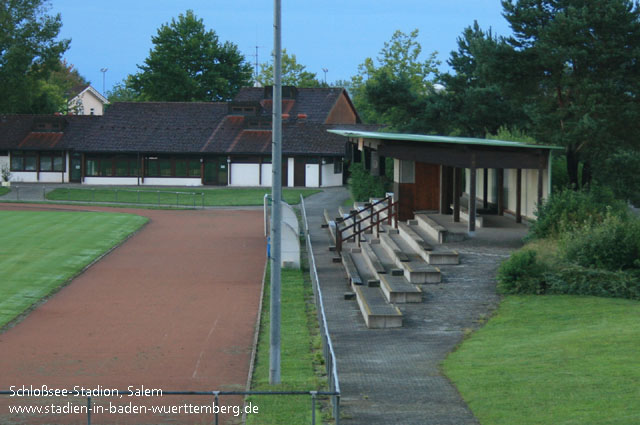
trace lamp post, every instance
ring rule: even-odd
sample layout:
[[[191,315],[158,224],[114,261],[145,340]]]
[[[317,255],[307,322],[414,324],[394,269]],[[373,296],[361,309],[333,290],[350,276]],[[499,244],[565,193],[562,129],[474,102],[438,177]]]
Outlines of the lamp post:
[[[105,87],[106,77],[106,73],[108,70],[108,68],[104,67],[99,70],[103,73],[103,81],[102,94],[104,97],[105,93]]]
[[[324,73],[324,82],[326,86],[327,83],[327,79],[326,77],[328,70],[327,68],[322,68],[322,70]]]

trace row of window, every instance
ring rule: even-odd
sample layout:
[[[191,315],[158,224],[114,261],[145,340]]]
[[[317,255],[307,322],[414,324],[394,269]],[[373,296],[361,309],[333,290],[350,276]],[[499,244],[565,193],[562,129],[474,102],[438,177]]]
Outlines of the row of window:
[[[63,154],[54,152],[50,153],[46,152],[40,152],[38,161],[38,154],[35,152],[31,152],[13,151],[11,155],[11,160],[10,165],[11,171],[30,171],[53,172],[61,172],[65,171],[65,163]]]
[[[144,177],[190,177],[197,178],[201,177],[201,158],[189,158],[149,157],[144,159]],[[91,177],[138,177],[138,158],[121,156],[111,157],[91,157],[87,157],[85,175]],[[56,153],[40,152],[38,168],[38,156],[36,152],[20,151],[12,151],[11,156],[11,171],[24,171],[61,172],[65,171],[65,163],[63,153]],[[342,173],[342,161],[335,161],[331,158],[325,158],[324,163],[334,165],[334,173]],[[233,163],[258,163],[259,157],[244,158],[234,158]],[[318,164],[318,158],[308,158],[304,161],[308,164]],[[262,163],[271,163],[271,157],[262,158]]]
[[[201,162],[199,158],[162,158],[153,157],[144,159],[144,177],[201,177]],[[137,177],[139,174],[137,158],[121,157],[88,157],[86,163],[86,176],[93,177]]]

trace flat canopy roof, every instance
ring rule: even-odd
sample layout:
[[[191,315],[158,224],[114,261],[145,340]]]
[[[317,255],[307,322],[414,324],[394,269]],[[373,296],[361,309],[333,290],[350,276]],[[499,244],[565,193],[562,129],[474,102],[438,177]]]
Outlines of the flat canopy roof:
[[[425,135],[398,133],[375,132],[332,129],[327,131],[347,137],[373,139],[406,141],[457,144],[461,144],[483,146],[492,146],[522,148],[548,149],[555,150],[563,150],[564,148],[557,146],[541,145],[521,142],[474,138],[462,137],[455,137],[431,135]]]
[[[465,168],[490,168],[543,169],[549,167],[548,162],[551,152],[555,150],[563,150],[562,147],[519,142],[488,139],[395,133],[360,131],[344,129],[330,129],[329,132],[353,139],[358,142],[360,149],[366,147],[376,150],[380,156],[413,161]]]

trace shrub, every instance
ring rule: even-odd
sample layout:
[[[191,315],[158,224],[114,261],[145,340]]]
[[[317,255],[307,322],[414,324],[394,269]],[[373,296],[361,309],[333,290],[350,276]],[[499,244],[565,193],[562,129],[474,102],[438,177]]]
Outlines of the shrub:
[[[640,175],[637,170],[640,170],[640,152],[631,150],[625,150],[621,149],[613,153],[606,158],[600,167],[595,168],[595,177],[598,182],[611,188],[616,196],[620,199],[627,200],[640,207]]]
[[[640,274],[634,272],[616,271],[588,268],[573,264],[567,264],[562,267],[552,272],[545,275],[545,283],[547,286],[547,293],[552,294],[585,295],[621,298],[640,300]]]
[[[615,199],[612,192],[605,188],[593,187],[588,191],[584,190],[578,191],[567,189],[552,194],[536,211],[537,220],[532,224],[528,238],[532,239],[549,237],[556,238],[566,232],[570,232],[591,225],[602,222],[608,213],[614,215],[623,215],[628,211],[625,203]]]
[[[538,260],[536,251],[524,249],[512,254],[510,258],[504,261],[499,268],[497,276],[498,283],[497,287],[499,292],[506,294],[541,294],[545,292],[546,286],[544,279],[545,266]]]
[[[570,262],[584,267],[615,271],[635,268],[640,269],[640,219],[628,215],[620,216],[608,214],[601,224],[587,226],[566,235],[561,242],[563,256]]]
[[[362,163],[353,163],[350,167],[350,171],[349,186],[352,196],[355,201],[367,201],[373,197],[375,198],[384,197],[386,190],[386,178],[373,176],[365,169]]]

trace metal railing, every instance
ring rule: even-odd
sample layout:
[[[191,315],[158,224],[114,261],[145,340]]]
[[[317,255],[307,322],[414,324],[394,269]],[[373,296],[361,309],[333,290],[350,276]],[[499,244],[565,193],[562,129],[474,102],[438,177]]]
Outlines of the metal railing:
[[[320,327],[326,371],[328,378],[328,383],[330,392],[335,394],[332,397],[333,415],[336,425],[340,424],[340,386],[336,358],[328,327],[321,289],[319,284],[319,280],[309,231],[309,227],[304,200],[301,194],[301,208],[304,225],[304,231],[309,262],[309,266],[312,284]]]
[[[311,400],[311,421],[312,425],[316,425],[316,404],[319,397],[339,397],[339,392],[331,391],[166,391],[162,390],[161,396],[202,396],[213,397],[213,406],[220,406],[220,396],[252,396],[256,395],[267,396],[310,396]],[[91,425],[95,415],[109,412],[94,403],[96,399],[118,398],[121,394],[129,394],[129,390],[125,391],[112,391],[112,395],[95,396],[87,395],[77,396],[73,395],[68,397],[75,399],[82,399],[87,400],[85,404],[77,406],[79,411],[86,415],[86,424]],[[219,408],[212,413],[212,418],[215,425],[219,424],[221,412]],[[14,396],[16,391],[11,391],[1,390],[0,396]],[[26,398],[39,398],[35,396],[19,396],[21,402]],[[67,390],[66,393],[71,394],[75,394],[75,390]],[[242,408],[238,407],[246,414],[246,404]],[[336,425],[340,421],[336,419]]]
[[[343,241],[356,240],[359,247],[361,244],[361,234],[366,231],[375,227],[378,234],[380,230],[380,224],[384,222],[391,226],[393,222],[394,228],[398,228],[398,202],[393,202],[393,198],[389,196],[365,207],[364,209],[356,211],[343,218],[340,222],[344,223],[353,222],[341,228],[336,222],[336,250],[339,254],[342,249]],[[374,208],[386,202],[386,205],[379,209]],[[363,228],[362,224],[368,220],[371,222]],[[368,210],[372,212],[368,215],[362,217]],[[352,229],[347,236],[343,234]],[[380,215],[386,212],[386,216]]]
[[[53,188],[42,185],[42,198],[44,201],[63,202],[88,202],[96,204],[107,204],[112,203],[140,205],[154,205],[156,206],[205,208],[205,192],[193,192],[158,190],[145,190],[114,188],[86,188],[72,189]],[[53,190],[67,190],[69,195],[64,199],[49,200],[46,195]],[[21,199],[21,187],[17,185],[12,187],[12,191],[17,202],[23,200],[27,201],[31,199]],[[74,191],[84,194],[88,193],[91,195],[85,196],[74,196],[70,194]],[[96,200],[96,194],[103,199]],[[34,193],[34,190],[30,188],[30,192]],[[128,195],[132,193],[136,194],[132,196]],[[105,196],[112,198],[105,199]],[[172,201],[175,196],[175,203]]]

